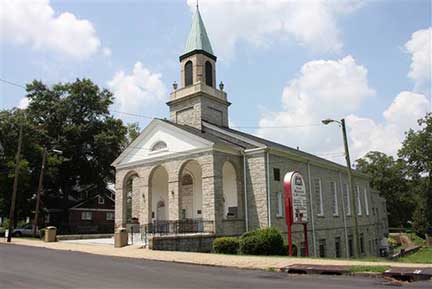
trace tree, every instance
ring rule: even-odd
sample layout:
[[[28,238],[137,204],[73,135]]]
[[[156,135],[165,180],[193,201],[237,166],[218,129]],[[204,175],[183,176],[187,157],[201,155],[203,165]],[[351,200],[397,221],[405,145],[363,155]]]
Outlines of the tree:
[[[425,117],[419,120],[418,123],[421,129],[416,131],[410,129],[407,134],[402,146],[398,153],[399,157],[403,159],[407,164],[407,174],[414,183],[421,188],[422,193],[420,195],[425,205],[424,209],[429,225],[432,223],[432,113],[427,113]]]
[[[413,211],[416,205],[416,200],[409,193],[407,180],[405,176],[405,163],[401,160],[396,160],[392,157],[380,152],[372,151],[356,161],[356,169],[366,174],[370,175],[371,179],[370,184],[371,187],[376,190],[386,199],[389,216],[389,222],[390,226],[404,226],[411,220]]]
[[[105,188],[108,182],[114,182],[115,173],[111,164],[128,143],[128,127],[119,119],[114,118],[109,111],[109,107],[113,102],[113,94],[105,89],[101,89],[91,81],[87,79],[78,79],[71,83],[60,83],[49,87],[39,81],[34,81],[26,86],[29,107],[24,111],[26,119],[18,119],[18,109],[0,111],[0,138],[4,152],[0,157],[0,212],[6,211],[9,206],[9,199],[14,164],[11,161],[16,150],[16,145],[19,121],[24,121],[24,140],[22,168],[23,173],[20,179],[19,195],[23,202],[18,208],[25,208],[24,201],[29,202],[36,190],[37,177],[39,173],[43,147],[50,149],[57,149],[63,151],[62,157],[51,153],[47,160],[47,168],[44,180],[44,192],[60,193],[64,200],[63,206],[66,211],[68,196],[79,187],[91,186],[97,189]],[[27,205],[26,213],[31,212],[31,206]]]

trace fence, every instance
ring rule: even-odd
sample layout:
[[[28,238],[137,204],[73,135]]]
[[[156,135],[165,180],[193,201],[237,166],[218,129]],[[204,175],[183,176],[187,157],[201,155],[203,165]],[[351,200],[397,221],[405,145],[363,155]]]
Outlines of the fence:
[[[214,221],[210,221],[197,219],[186,219],[182,220],[177,220],[171,221],[172,220],[155,221],[151,222],[153,223],[146,224],[142,226],[142,231],[147,234],[160,235],[158,236],[167,235],[192,234],[203,233],[214,233]]]

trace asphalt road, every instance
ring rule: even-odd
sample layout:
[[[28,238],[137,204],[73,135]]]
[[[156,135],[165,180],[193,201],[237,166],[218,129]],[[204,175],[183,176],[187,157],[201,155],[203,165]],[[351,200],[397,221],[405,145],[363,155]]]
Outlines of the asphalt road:
[[[54,250],[14,245],[0,244],[0,289],[15,288],[163,288],[296,288],[318,288],[322,289],[329,288],[335,289],[340,288],[346,289],[357,288],[389,288],[388,284],[382,279],[340,276],[297,275],[289,275],[285,273],[259,271],[255,270],[239,270],[235,269],[162,262],[125,258],[94,255],[83,253]],[[432,282],[426,281],[403,285],[407,288],[432,288]]]

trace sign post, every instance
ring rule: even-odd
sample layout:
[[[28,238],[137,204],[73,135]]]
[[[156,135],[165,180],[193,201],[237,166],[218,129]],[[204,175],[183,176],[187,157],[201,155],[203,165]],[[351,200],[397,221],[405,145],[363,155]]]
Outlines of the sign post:
[[[304,180],[302,176],[299,172],[294,171],[287,173],[284,177],[285,207],[285,217],[286,223],[288,227],[288,252],[291,257],[293,253],[292,246],[292,224],[303,224],[304,231],[305,253],[306,256],[309,256],[308,244],[307,229],[308,216],[307,215],[307,202],[306,189]]]

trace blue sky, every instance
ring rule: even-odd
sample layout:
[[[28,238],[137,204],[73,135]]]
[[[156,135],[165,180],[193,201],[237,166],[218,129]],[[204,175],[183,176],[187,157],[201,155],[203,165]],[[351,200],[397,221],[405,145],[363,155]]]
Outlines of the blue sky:
[[[294,1],[222,1],[200,0],[200,8],[214,52],[218,56],[217,81],[223,80],[230,102],[230,122],[237,127],[251,126],[244,130],[339,161],[341,149],[339,130],[335,127],[291,128],[283,129],[265,128],[276,126],[300,126],[319,123],[322,117],[347,117],[353,154],[357,157],[374,148],[394,155],[403,137],[403,131],[415,125],[415,119],[431,109],[430,77],[431,5],[430,1]],[[86,77],[115,92],[119,100],[112,109],[159,117],[169,117],[166,103],[173,80],[180,81],[178,58],[182,52],[190,27],[195,1],[18,1],[1,0],[0,77],[22,85],[36,78],[49,84]],[[24,90],[0,82],[0,109],[9,109],[23,103]],[[149,120],[117,114],[127,121],[138,121],[143,128]],[[412,49],[405,46],[412,39]]]

